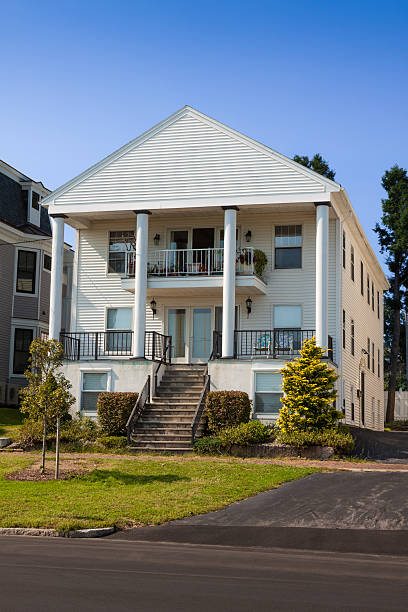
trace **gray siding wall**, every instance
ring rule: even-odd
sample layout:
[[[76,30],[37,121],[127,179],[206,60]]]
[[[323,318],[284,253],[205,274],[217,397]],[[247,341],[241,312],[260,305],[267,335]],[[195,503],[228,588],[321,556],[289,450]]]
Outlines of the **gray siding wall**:
[[[50,283],[51,273],[41,268],[40,277],[40,301],[39,320],[42,322],[48,323],[49,319],[49,313],[50,287]],[[41,261],[43,261],[43,255],[42,253]]]
[[[15,318],[30,319],[38,319],[38,297],[15,295],[14,300],[14,304],[13,315]]]
[[[13,298],[14,260],[14,246],[2,246],[0,260],[0,315],[1,319],[0,328],[0,382],[5,382],[8,377],[9,369],[10,333],[11,328],[12,302]],[[7,244],[0,240],[0,244]]]

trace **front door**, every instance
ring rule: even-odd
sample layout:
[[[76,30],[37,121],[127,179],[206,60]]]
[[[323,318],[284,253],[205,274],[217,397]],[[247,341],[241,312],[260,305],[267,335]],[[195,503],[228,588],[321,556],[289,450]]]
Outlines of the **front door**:
[[[190,345],[191,347],[191,362],[207,362],[210,356],[212,349],[212,335],[211,331],[212,327],[212,307],[208,307],[204,308],[192,308],[192,333]]]
[[[168,310],[168,333],[172,338],[172,352],[171,356],[173,361],[176,363],[186,363],[186,352],[187,325],[186,309],[182,308],[172,308]]]

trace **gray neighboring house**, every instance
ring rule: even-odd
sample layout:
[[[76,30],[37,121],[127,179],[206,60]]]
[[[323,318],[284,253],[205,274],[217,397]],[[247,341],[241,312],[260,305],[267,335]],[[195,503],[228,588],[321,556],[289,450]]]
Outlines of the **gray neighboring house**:
[[[18,403],[18,389],[25,384],[24,371],[27,363],[29,346],[33,338],[48,333],[51,256],[51,228],[50,219],[46,210],[40,203],[50,192],[41,182],[37,182],[0,160],[0,338],[0,405],[14,405]],[[64,250],[64,265],[62,327],[69,330],[71,283],[72,275],[73,253],[67,244]]]

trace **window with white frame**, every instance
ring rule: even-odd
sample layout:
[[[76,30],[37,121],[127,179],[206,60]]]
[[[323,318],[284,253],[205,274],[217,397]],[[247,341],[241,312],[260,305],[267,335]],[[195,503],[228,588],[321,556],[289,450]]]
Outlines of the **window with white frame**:
[[[109,371],[94,372],[82,372],[81,381],[81,413],[95,418],[97,414],[97,401],[100,393],[108,391],[108,383]]]
[[[350,269],[351,279],[354,283],[355,277],[355,261],[354,252],[354,248],[351,244],[350,251]]]
[[[34,251],[18,250],[17,262],[16,285],[16,293],[35,294],[36,292],[36,279],[37,257],[37,253]]]
[[[131,332],[132,328],[132,308],[121,307],[117,308],[107,308],[106,327],[107,332],[106,349],[110,354],[121,353],[131,353],[132,345],[132,336]]]
[[[128,253],[135,251],[135,232],[130,230],[128,231],[115,231],[109,232],[109,251],[108,272],[111,273],[125,274],[129,267],[132,263],[129,259]]]
[[[273,310],[274,318],[274,328],[281,331],[275,332],[275,342],[276,348],[289,351],[300,351],[302,344],[302,335],[301,331],[302,325],[302,307],[299,305],[275,305]]]
[[[302,225],[280,225],[275,227],[275,269],[297,269],[302,267]]]
[[[255,372],[255,414],[267,414],[278,417],[281,406],[280,398],[283,397],[282,384],[282,375],[278,372]]]
[[[350,391],[351,413],[351,420],[354,421],[355,419],[355,412],[354,393],[354,388],[355,387],[351,386]]]

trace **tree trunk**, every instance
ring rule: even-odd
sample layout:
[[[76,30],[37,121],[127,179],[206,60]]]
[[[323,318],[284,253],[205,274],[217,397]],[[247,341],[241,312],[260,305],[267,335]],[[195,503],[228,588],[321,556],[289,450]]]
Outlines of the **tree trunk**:
[[[47,423],[46,418],[44,415],[43,422],[43,430],[42,451],[42,458],[41,469],[41,473],[44,474],[45,470],[45,465],[46,445],[46,433]]]
[[[387,406],[386,417],[386,422],[390,423],[394,421],[395,398],[398,360],[400,337],[400,287],[399,274],[397,270],[395,274],[393,290],[393,299],[394,303],[393,316],[393,321],[392,342],[390,358],[390,372],[388,388]]]

